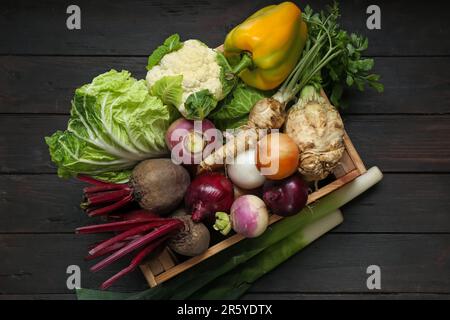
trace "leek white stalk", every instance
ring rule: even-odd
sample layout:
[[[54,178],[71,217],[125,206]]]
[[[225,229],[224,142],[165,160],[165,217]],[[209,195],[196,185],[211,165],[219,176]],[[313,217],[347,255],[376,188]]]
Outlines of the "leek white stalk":
[[[343,217],[340,210],[335,210],[319,220],[300,228],[287,237],[266,249],[245,263],[217,279],[198,291],[188,299],[203,299],[214,300],[219,299],[226,300],[233,299],[237,299],[245,293],[257,279],[269,272],[317,239],[343,222]]]
[[[323,230],[327,230],[334,218],[325,219],[326,223],[321,224],[322,219],[338,209],[380,181],[383,175],[377,167],[372,167],[365,173],[346,185],[319,200],[310,208],[303,209],[299,214],[283,219],[267,229],[264,234],[256,238],[246,239],[204,261],[196,266],[172,279],[154,288],[129,295],[126,299],[185,299],[197,292],[201,293],[204,287],[215,280],[220,281],[220,277],[237,267],[247,262],[265,250],[290,236],[295,237],[295,233],[306,229],[306,234],[311,241],[319,236]],[[79,299],[112,299],[114,295],[103,295],[102,291],[81,289],[76,291]],[[124,298],[124,294],[118,294],[118,298]],[[295,251],[294,247],[289,250]]]

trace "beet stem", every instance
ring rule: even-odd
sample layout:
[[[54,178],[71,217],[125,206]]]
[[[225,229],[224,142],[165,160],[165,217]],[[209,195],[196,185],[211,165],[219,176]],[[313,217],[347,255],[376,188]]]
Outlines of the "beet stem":
[[[149,230],[154,228],[156,227],[152,224],[148,223],[147,224],[136,226],[113,237],[101,243],[97,246],[89,251],[89,255],[93,255],[99,251],[114,244],[114,243],[119,242],[131,236],[148,231]]]
[[[121,200],[108,206],[96,209],[88,210],[88,215],[91,217],[101,215],[103,215],[121,208],[128,204],[134,200],[133,194],[129,194],[121,199]]]
[[[99,186],[103,186],[111,184],[111,183],[106,182],[99,180],[96,179],[86,175],[78,175],[77,178],[78,180],[94,185]]]
[[[142,209],[138,209],[140,210],[135,210],[125,214],[121,215],[121,218],[125,220],[145,220],[143,221],[151,220],[154,218],[160,218],[160,216],[149,211]]]
[[[107,232],[118,231],[130,230],[134,227],[144,224],[148,224],[153,223],[155,227],[159,226],[166,223],[167,219],[161,218],[155,218],[151,220],[127,220],[108,223],[103,224],[91,225],[77,228],[75,233],[83,234],[87,234]]]
[[[88,250],[90,250],[94,248],[100,244],[105,242],[106,241],[110,239],[105,239],[105,240],[97,242],[94,243],[88,246]],[[138,234],[124,239],[124,241],[129,242],[138,238],[141,236],[142,236],[142,234]]]
[[[99,205],[104,203],[113,202],[119,200],[126,196],[131,194],[131,190],[129,189],[122,189],[120,190],[104,192],[96,194],[92,194],[86,195],[87,199],[87,206],[89,206],[94,205],[92,206]]]
[[[171,221],[157,229],[133,241],[126,246],[120,249],[95,265],[91,267],[90,271],[94,272],[98,271],[108,266],[112,263],[129,253],[133,251],[142,246],[147,244],[172,232],[173,231],[182,229],[184,227],[184,223],[179,220]]]
[[[108,288],[119,279],[127,274],[131,272],[141,263],[143,259],[151,253],[157,248],[166,240],[168,239],[168,235],[152,243],[136,254],[136,255],[131,261],[130,265],[120,271],[108,279],[104,282],[102,284],[100,288],[104,290]]]
[[[83,190],[84,193],[87,194],[103,192],[108,191],[118,190],[127,189],[127,188],[130,189],[128,185],[126,184],[110,184],[106,185],[98,185],[86,187]]]
[[[83,259],[87,261],[92,260],[107,254],[110,253],[114,252],[122,248],[131,242],[127,241],[120,241],[122,242],[118,242],[104,249],[99,251],[94,255],[89,255],[89,254]]]

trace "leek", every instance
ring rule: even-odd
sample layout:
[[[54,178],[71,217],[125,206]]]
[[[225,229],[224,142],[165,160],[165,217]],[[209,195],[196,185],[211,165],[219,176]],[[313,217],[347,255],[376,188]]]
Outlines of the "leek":
[[[181,274],[171,280],[145,291],[129,295],[127,299],[186,299],[206,285],[238,266],[244,263],[291,234],[321,219],[350,201],[374,185],[382,179],[382,173],[377,167],[373,167],[365,173],[346,185],[315,202],[313,206],[304,209],[298,214],[284,219],[269,227],[264,234],[257,238],[246,239],[206,260],[200,264]],[[114,299],[113,294],[103,295],[101,291],[78,289],[77,294],[79,299]],[[116,299],[124,298],[123,294],[119,294]]]
[[[228,300],[237,299],[245,293],[257,279],[269,272],[324,234],[339,225],[344,220],[340,210],[336,210],[317,221],[300,229],[266,249],[256,256],[244,264],[234,269],[225,275],[220,277],[195,293],[188,299]]]

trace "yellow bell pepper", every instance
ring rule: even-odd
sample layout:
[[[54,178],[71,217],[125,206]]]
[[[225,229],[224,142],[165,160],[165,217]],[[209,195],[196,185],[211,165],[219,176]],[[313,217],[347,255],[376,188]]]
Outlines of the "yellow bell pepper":
[[[278,5],[271,5],[259,10],[229,32],[224,42],[224,55],[231,61],[241,60],[235,67],[242,81],[251,86],[263,90],[273,89],[280,85],[288,76],[295,66],[299,59],[307,38],[307,27],[301,16],[301,11],[293,2],[284,2]]]

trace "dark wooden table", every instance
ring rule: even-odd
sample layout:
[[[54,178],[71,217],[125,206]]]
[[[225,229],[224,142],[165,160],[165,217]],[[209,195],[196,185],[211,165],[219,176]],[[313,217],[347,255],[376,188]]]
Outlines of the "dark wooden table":
[[[343,208],[345,219],[344,223],[257,282],[245,297],[298,299],[323,298],[450,298],[450,29],[448,25],[449,5],[438,1],[375,1],[381,8],[381,30],[368,30],[366,9],[372,1],[342,1],[342,23],[347,29],[367,35],[370,41],[369,56],[375,57],[376,69],[385,85],[385,94],[348,92],[350,107],[343,112],[349,134],[367,166],[379,166],[386,175],[381,183]],[[105,277],[120,269],[116,266],[101,274],[90,274],[83,257],[92,238],[73,235],[74,228],[89,222],[79,208],[81,183],[59,179],[51,162],[43,137],[65,127],[74,89],[89,81],[96,75],[112,68],[129,70],[137,77],[145,77],[146,56],[168,35],[177,32],[184,38],[199,38],[211,46],[219,45],[230,28],[254,11],[273,1],[129,1],[74,1],[81,7],[81,30],[67,30],[66,25],[66,8],[72,1],[15,1],[0,4],[0,299],[24,298],[41,299],[74,299],[73,293],[66,288],[66,267],[73,264],[82,266],[82,287],[96,288]],[[114,290],[131,291],[147,288],[143,276],[138,271],[115,285]],[[366,286],[366,267],[377,264],[381,269],[381,290],[369,291]],[[310,1],[314,8],[323,8],[328,1]]]

